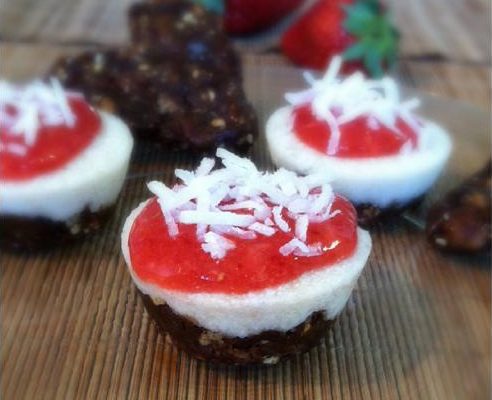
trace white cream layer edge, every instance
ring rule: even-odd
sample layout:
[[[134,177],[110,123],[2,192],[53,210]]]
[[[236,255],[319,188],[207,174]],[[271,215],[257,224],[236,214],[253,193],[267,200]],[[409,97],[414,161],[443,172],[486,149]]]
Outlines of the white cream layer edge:
[[[127,172],[133,144],[133,139],[127,126],[119,118],[100,111],[102,125],[101,132],[88,147],[76,158],[60,169],[53,172],[30,180],[15,182],[4,181],[0,180],[0,214],[12,215],[26,217],[43,217],[57,221],[65,221],[77,214],[87,207],[92,211],[96,211],[100,208],[114,203],[122,187]]]
[[[277,287],[240,295],[213,294],[207,293],[188,293],[166,290],[143,281],[134,272],[129,254],[128,239],[134,221],[146,204],[144,201],[127,217],[122,233],[122,251],[131,276],[138,289],[151,297],[156,304],[166,304],[178,314],[190,318],[206,329],[231,337],[246,337],[268,330],[286,331],[298,325],[314,312],[323,310],[327,319],[333,319],[339,314],[346,304],[360,274],[367,261],[371,248],[371,239],[368,232],[358,228],[358,243],[354,254],[349,258],[339,263],[322,268],[314,272],[305,273],[295,280]]]
[[[297,138],[293,131],[292,107],[288,106],[275,111],[266,123],[266,139],[272,159],[277,166],[282,167],[304,174],[318,173],[325,174],[332,185],[334,191],[345,196],[357,204],[368,203],[382,207],[387,207],[393,205],[405,204],[422,195],[434,184],[443,169],[451,151],[452,146],[448,135],[442,128],[435,124],[427,121],[419,134],[419,147],[410,153],[374,158],[359,159],[341,158],[323,155],[307,146]]]

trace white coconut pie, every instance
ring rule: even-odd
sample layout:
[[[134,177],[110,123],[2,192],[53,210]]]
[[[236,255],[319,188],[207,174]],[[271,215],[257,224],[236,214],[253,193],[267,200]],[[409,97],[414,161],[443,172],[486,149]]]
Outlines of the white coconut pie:
[[[366,79],[360,72],[346,77],[338,77],[341,60],[335,57],[324,76],[317,80],[311,74],[304,74],[311,87],[302,92],[285,94],[290,104],[275,111],[268,120],[266,126],[266,137],[271,157],[276,165],[304,174],[323,174],[337,192],[349,198],[356,206],[369,205],[383,210],[407,205],[425,194],[439,176],[450,154],[451,146],[450,138],[442,127],[417,115],[414,111],[419,104],[417,98],[401,102],[398,85],[389,76],[378,81]]]
[[[347,200],[333,193],[330,185],[320,182],[320,177],[313,175],[301,177],[283,169],[270,173],[259,172],[251,162],[219,148],[216,155],[222,160],[223,168],[213,170],[215,160],[205,158],[196,171],[175,171],[180,183],[171,188],[160,182],[150,182],[148,186],[155,196],[139,205],[128,217],[122,233],[122,249],[128,269],[148,311],[163,331],[169,334],[175,344],[196,357],[212,361],[238,364],[253,363],[274,363],[293,354],[305,351],[316,344],[345,305],[368,258],[372,240],[367,232],[357,227],[355,210]]]
[[[107,219],[121,189],[126,175],[133,145],[133,139],[127,126],[119,119],[109,114],[92,109],[80,94],[65,91],[57,81],[45,82],[38,81],[22,86],[0,81],[0,212],[1,226],[0,241],[3,246],[14,249],[35,249],[57,244],[95,230]]]

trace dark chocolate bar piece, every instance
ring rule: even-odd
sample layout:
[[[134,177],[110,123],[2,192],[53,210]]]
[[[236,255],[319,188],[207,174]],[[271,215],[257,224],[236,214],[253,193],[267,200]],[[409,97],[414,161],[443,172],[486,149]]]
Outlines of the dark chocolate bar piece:
[[[435,247],[447,251],[469,253],[490,251],[491,243],[491,161],[486,166],[467,180],[463,184],[451,191],[431,208],[427,217],[426,231],[428,239]]]
[[[161,331],[168,334],[175,345],[195,358],[217,363],[232,364],[274,364],[282,360],[307,351],[318,344],[327,333],[334,320],[327,320],[322,312],[315,312],[299,325],[285,332],[269,330],[245,338],[224,336],[216,332],[210,331],[198,325],[193,321],[183,316],[177,314],[166,304],[155,304],[151,298],[139,291],[147,311],[154,320]]]

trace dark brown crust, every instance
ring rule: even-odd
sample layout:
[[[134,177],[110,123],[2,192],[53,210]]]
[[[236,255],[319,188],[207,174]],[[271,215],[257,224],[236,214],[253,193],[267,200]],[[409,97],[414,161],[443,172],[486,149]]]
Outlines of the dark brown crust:
[[[491,164],[490,160],[486,166],[467,180],[461,185],[447,194],[429,210],[427,220],[426,231],[429,242],[436,247],[442,250],[453,252],[470,253],[490,251],[491,243]]]
[[[383,222],[391,219],[408,209],[417,208],[421,203],[424,197],[420,197],[406,204],[396,204],[383,208],[370,204],[360,204],[356,205],[358,224],[359,225],[364,228],[370,228],[379,222]]]
[[[220,145],[242,154],[248,151],[258,131],[258,123],[254,110],[247,100],[242,86],[239,60],[215,16],[192,4],[179,2],[168,4],[137,3],[129,9],[129,22],[133,44],[122,48],[86,52],[74,57],[63,58],[51,69],[51,74],[57,76],[65,86],[83,92],[91,103],[97,107],[119,115],[128,125],[138,139],[160,143],[167,151],[186,150],[197,153],[210,153]]]
[[[156,305],[151,298],[139,291],[147,311],[154,320],[161,331],[168,334],[175,345],[196,358],[217,363],[234,364],[273,364],[297,354],[305,352],[318,344],[321,338],[325,335],[332,324],[333,320],[326,320],[323,312],[315,312],[302,323],[294,328],[286,332],[276,331],[265,331],[255,335],[244,338],[224,336],[201,327],[191,320],[177,314],[166,304]]]
[[[13,251],[36,251],[48,249],[62,244],[70,242],[98,230],[109,218],[113,214],[114,206],[112,206],[93,212],[86,208],[80,213],[66,221],[55,221],[42,217],[31,218],[13,215],[0,215],[0,248]]]

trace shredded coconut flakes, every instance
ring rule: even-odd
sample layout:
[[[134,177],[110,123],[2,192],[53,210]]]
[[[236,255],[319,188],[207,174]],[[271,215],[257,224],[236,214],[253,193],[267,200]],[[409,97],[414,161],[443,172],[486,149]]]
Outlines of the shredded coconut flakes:
[[[331,134],[327,150],[327,155],[335,155],[338,149],[340,138],[340,126],[364,115],[370,116],[370,125],[373,130],[378,124],[384,125],[397,134],[401,134],[396,125],[397,119],[400,118],[412,128],[417,131],[418,125],[418,118],[411,112],[421,104],[417,98],[401,102],[399,90],[395,81],[388,77],[378,80],[366,79],[361,72],[357,72],[345,78],[338,77],[342,62],[342,58],[338,56],[333,58],[324,76],[318,80],[311,74],[305,71],[304,78],[311,87],[303,91],[285,94],[286,99],[292,106],[298,106],[310,103],[314,114],[319,120],[324,120],[329,125]]]
[[[287,233],[293,231],[291,240],[279,248],[279,252],[285,256],[291,255],[305,257],[320,255],[323,251],[319,243],[311,244],[307,243],[310,222],[323,222],[337,215],[339,210],[331,211],[334,195],[330,185],[323,183],[321,177],[312,175],[301,177],[282,168],[274,173],[259,172],[251,161],[245,158],[241,158],[223,149],[217,149],[217,157],[222,160],[223,168],[212,170],[215,164],[214,160],[205,158],[195,172],[176,169],[176,176],[183,182],[171,188],[160,182],[154,181],[148,183],[148,188],[157,197],[170,237],[179,235],[179,224],[196,224],[197,239],[201,244],[202,249],[214,259],[221,260],[235,245],[235,240],[251,240],[261,236],[271,236],[280,231]]]
[[[35,81],[25,86],[19,86],[0,80],[0,120],[2,124],[10,133],[23,138],[23,144],[9,145],[0,148],[6,151],[20,155],[26,154],[28,149],[35,144],[41,126],[64,126],[73,127],[76,119],[69,105],[67,95],[58,80],[52,78],[49,82]],[[81,96],[73,92],[72,96]]]

